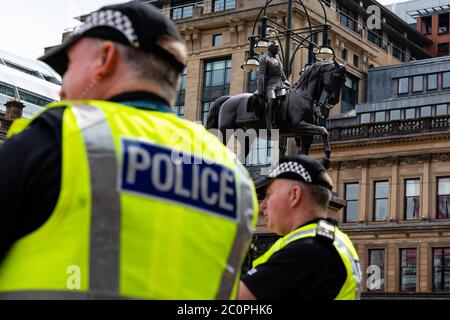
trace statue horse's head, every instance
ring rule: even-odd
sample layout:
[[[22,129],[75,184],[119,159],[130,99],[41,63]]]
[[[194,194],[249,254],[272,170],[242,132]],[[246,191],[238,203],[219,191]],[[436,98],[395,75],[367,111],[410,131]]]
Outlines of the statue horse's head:
[[[335,61],[324,63],[322,68],[323,78],[323,89],[327,95],[327,103],[331,105],[337,104],[340,100],[340,96],[342,88],[345,83],[346,79],[346,69],[344,65],[340,64]]]
[[[346,71],[345,66],[334,61],[327,61],[325,62],[317,62],[309,67],[302,73],[298,82],[295,87],[300,90],[313,101],[318,101],[323,92],[326,92],[327,104],[334,105],[338,103],[340,99],[340,94],[345,81],[345,77]]]

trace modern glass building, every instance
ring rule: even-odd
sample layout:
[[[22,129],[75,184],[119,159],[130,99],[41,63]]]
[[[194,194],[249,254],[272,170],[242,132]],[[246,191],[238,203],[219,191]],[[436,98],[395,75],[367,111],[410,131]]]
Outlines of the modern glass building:
[[[23,117],[29,118],[41,110],[43,106],[53,101],[59,100],[59,94],[61,79],[57,73],[45,64],[39,61],[23,58],[11,53],[0,50],[0,114],[5,112],[5,103],[12,100],[19,100],[26,106],[23,110]]]

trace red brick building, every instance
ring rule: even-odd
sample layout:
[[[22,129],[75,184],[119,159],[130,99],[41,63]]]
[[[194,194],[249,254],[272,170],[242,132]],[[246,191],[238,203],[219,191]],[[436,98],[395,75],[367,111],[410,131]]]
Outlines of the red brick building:
[[[433,41],[433,44],[427,47],[427,51],[434,57],[440,56],[449,55],[450,33],[450,27],[449,23],[450,19],[450,4],[418,10],[409,13],[412,17],[416,18],[416,30],[420,32]]]

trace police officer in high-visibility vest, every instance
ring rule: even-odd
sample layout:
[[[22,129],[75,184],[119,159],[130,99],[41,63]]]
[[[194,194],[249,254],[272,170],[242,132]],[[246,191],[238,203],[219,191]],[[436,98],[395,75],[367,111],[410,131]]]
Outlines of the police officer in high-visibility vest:
[[[64,43],[41,58],[63,76],[61,94],[63,101],[49,105],[43,112],[32,119],[14,122],[9,133],[10,137],[0,149],[0,200],[2,204],[0,230],[0,299],[228,299],[236,297],[241,265],[252,236],[258,206],[254,185],[247,171],[215,136],[201,126],[177,117],[170,108],[174,103],[180,74],[185,66],[186,50],[176,26],[156,8],[142,2],[134,2],[104,7],[86,17],[85,22]]]
[[[282,237],[265,253],[253,262],[253,268],[242,278],[239,294],[239,299],[359,299],[359,288],[361,280],[360,264],[357,253],[348,236],[327,221],[327,209],[331,194],[332,182],[324,167],[317,161],[305,155],[284,157],[268,176],[255,181],[255,185],[266,193],[260,207],[267,221],[268,228]]]

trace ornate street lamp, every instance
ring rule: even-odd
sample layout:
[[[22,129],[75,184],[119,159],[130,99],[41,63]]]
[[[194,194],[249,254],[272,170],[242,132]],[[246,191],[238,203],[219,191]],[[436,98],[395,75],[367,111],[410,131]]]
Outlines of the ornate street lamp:
[[[331,47],[326,46],[322,46],[318,48],[315,54],[316,59],[322,61],[329,61],[333,60],[335,56],[334,51]]]
[[[257,70],[259,66],[259,60],[256,54],[255,53],[255,43],[256,37],[250,37],[251,44],[250,48],[250,52],[249,56],[241,67],[244,71],[251,72]]]
[[[291,75],[292,64],[295,56],[299,49],[304,48],[308,48],[308,63],[305,67],[312,64],[315,59],[322,61],[329,61],[335,58],[334,50],[328,46],[328,31],[331,27],[327,21],[327,17],[325,8],[321,0],[317,0],[321,5],[324,15],[324,24],[312,26],[310,18],[309,12],[301,0],[295,0],[303,7],[308,23],[308,27],[292,30],[292,0],[288,0],[288,4],[286,26],[280,25],[275,21],[266,16],[266,9],[273,0],[266,0],[265,6],[261,9],[254,24],[252,34],[250,38],[250,55],[241,67],[246,71],[250,72],[256,70],[259,66],[257,54],[262,54],[266,52],[270,41],[276,39],[280,44],[281,56],[283,56],[284,71],[287,77]],[[323,35],[322,46],[319,46],[312,41],[312,37],[320,33]],[[256,24],[261,21],[261,31],[260,35],[255,35]],[[290,49],[292,40],[297,44],[297,46],[291,57]],[[280,35],[285,37],[285,44],[284,48],[281,46]]]

